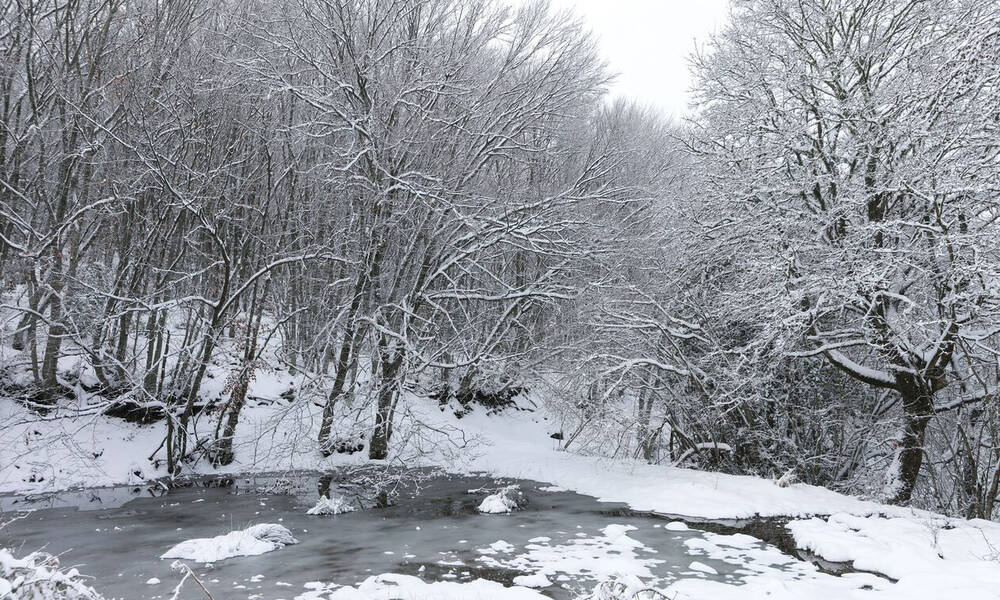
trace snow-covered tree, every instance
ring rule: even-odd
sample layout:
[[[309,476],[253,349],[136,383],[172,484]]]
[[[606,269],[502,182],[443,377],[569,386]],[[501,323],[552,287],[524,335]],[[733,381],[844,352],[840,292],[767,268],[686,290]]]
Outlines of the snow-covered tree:
[[[752,337],[790,357],[818,358],[867,386],[891,392],[900,410],[902,424],[886,494],[893,503],[909,502],[921,470],[927,426],[936,413],[995,399],[995,338],[1000,320],[995,292],[1000,268],[997,228],[998,178],[996,135],[998,23],[997,3],[954,0],[747,0],[736,2],[731,22],[696,59],[700,108],[690,148],[704,162],[706,258],[725,265],[726,304],[749,324]]]

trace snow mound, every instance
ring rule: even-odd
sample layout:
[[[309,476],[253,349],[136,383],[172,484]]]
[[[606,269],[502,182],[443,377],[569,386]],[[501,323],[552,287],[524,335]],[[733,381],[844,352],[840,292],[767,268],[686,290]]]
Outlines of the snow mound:
[[[530,588],[544,588],[552,585],[551,581],[543,574],[539,573],[531,575],[523,575],[514,577],[513,580],[514,585]]]
[[[308,515],[338,515],[343,513],[352,512],[356,510],[355,506],[342,496],[335,495],[331,497],[325,496],[320,497],[315,506],[306,511]]]
[[[383,574],[368,578],[356,587],[342,587],[332,584],[327,586],[308,584],[312,589],[296,597],[296,600],[485,600],[549,600],[538,591],[524,587],[505,587],[500,583],[479,579],[467,583],[451,582],[439,582],[427,583],[417,577],[397,574]]]
[[[83,579],[76,569],[61,570],[58,559],[54,556],[40,552],[32,553],[20,559],[15,558],[7,548],[0,548],[0,598],[18,600],[102,600],[102,596],[92,588],[83,583]]]
[[[718,571],[714,568],[699,561],[694,561],[690,563],[689,568],[691,570],[708,574],[713,575],[718,575]]]
[[[504,488],[497,492],[486,497],[477,508],[480,513],[491,514],[504,514],[523,509],[528,501],[518,485],[512,485]]]
[[[176,545],[161,555],[161,559],[183,559],[203,563],[215,562],[234,557],[259,555],[279,549],[287,545],[299,543],[287,528],[277,524],[260,524],[212,538],[197,538],[184,541]]]

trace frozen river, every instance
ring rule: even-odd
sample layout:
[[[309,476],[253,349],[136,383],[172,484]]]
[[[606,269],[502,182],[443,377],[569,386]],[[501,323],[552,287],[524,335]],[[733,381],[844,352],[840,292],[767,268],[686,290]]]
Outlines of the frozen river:
[[[746,573],[738,561],[714,559],[691,549],[702,546],[707,534],[655,516],[634,514],[621,504],[608,503],[534,482],[463,476],[434,476],[418,486],[405,486],[392,506],[371,508],[334,516],[312,516],[305,513],[319,498],[318,475],[298,474],[294,476],[204,480],[166,492],[144,487],[114,488],[66,493],[35,502],[9,497],[0,499],[5,518],[27,508],[34,509],[0,531],[1,540],[22,553],[41,549],[60,556],[63,566],[74,566],[94,579],[93,585],[107,597],[134,600],[168,598],[180,577],[160,555],[182,540],[216,536],[257,523],[280,523],[301,542],[263,555],[233,558],[207,565],[188,562],[216,600],[288,599],[333,585],[354,586],[370,576],[385,573],[413,574],[427,581],[467,581],[481,577],[508,585],[519,575],[542,575],[550,583],[540,589],[553,599],[573,598],[592,589],[599,580],[629,574],[660,586],[680,578],[698,577],[736,583]],[[530,501],[525,510],[506,515],[479,514],[475,509],[491,489],[518,482]],[[181,592],[180,599],[206,598],[190,580]]]

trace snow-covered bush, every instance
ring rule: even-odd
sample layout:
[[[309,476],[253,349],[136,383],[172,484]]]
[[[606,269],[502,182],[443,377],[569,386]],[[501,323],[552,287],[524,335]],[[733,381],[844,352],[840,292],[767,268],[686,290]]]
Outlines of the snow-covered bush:
[[[102,600],[102,596],[91,587],[84,583],[84,579],[76,569],[61,570],[58,557],[42,552],[34,552],[18,560],[7,548],[0,548],[0,598],[14,600]]]
[[[631,577],[603,581],[597,585],[590,595],[581,600],[667,600],[667,596],[643,584],[638,578]]]
[[[307,510],[307,514],[312,515],[336,515],[348,512],[353,512],[357,508],[348,500],[344,496],[335,495],[330,496],[321,496],[313,507]]]
[[[500,514],[509,513],[515,510],[522,510],[527,504],[527,498],[519,486],[515,484],[503,488],[497,492],[488,496],[482,501],[477,510],[481,513],[490,514]]]
[[[438,385],[432,385],[430,396],[437,399],[440,405],[444,406],[456,400],[455,414],[460,418],[471,411],[474,405],[483,406],[489,415],[499,413],[506,409],[518,406],[514,398],[526,391],[525,383],[518,377],[506,371],[503,365],[488,363],[467,366],[462,370],[446,369],[442,371],[442,382]]]

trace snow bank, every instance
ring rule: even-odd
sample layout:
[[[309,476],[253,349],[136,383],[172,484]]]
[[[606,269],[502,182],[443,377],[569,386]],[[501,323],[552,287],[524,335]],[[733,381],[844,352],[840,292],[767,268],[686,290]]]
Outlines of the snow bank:
[[[187,540],[176,545],[160,556],[161,559],[183,559],[203,563],[215,562],[234,557],[259,555],[279,549],[287,545],[299,543],[287,528],[277,524],[260,524],[212,538],[199,538]]]
[[[16,600],[102,600],[101,596],[94,589],[83,583],[83,578],[76,569],[61,570],[58,559],[54,556],[40,552],[32,553],[20,559],[14,557],[8,549],[0,547],[0,598]]]
[[[334,495],[331,497],[325,496],[321,496],[317,502],[316,505],[306,511],[310,515],[337,515],[349,512],[352,512],[356,510],[355,506],[342,496]]]
[[[915,513],[909,517],[860,516],[843,513],[834,514],[827,519],[816,518],[791,522],[788,526],[798,545],[829,561],[852,563],[856,569],[881,573],[898,581],[897,588],[912,589],[918,598],[927,597],[928,590],[939,590],[940,597],[969,598],[1000,598],[1000,544],[1000,525],[982,520],[964,521]]]
[[[626,503],[634,509],[701,519],[723,519],[774,516],[799,517],[788,526],[799,546],[831,561],[852,563],[859,570],[869,570],[898,580],[898,584],[866,572],[835,577],[821,573],[810,563],[797,560],[749,536],[715,536],[707,533],[708,543],[696,538],[687,541],[691,552],[740,566],[745,576],[739,585],[710,580],[703,575],[681,579],[658,591],[670,598],[715,600],[759,598],[802,600],[841,598],[880,600],[1000,599],[1000,524],[947,518],[933,513],[883,505],[801,483],[782,487],[770,480],[577,455],[553,450],[546,433],[548,424],[536,414],[512,413],[496,418],[474,413],[465,416],[461,425],[470,434],[492,441],[493,446],[461,465],[465,472],[488,472],[495,476],[542,481],[605,501]],[[622,571],[624,575],[643,577],[642,568]],[[666,524],[666,530],[683,530],[681,522]],[[512,566],[534,571],[532,563]],[[814,516],[834,514],[828,520]],[[539,550],[533,558],[544,560]]]
[[[495,582],[479,579],[467,583],[449,582],[439,582],[427,583],[417,577],[397,574],[382,574],[367,579],[356,587],[347,587],[334,585],[310,584],[311,590],[295,597],[298,600],[472,600],[547,600],[546,596],[532,589],[518,586],[507,587]]]
[[[535,413],[519,412],[493,417],[474,411],[456,424],[469,434],[493,444],[451,468],[469,473],[486,472],[501,477],[542,481],[605,501],[627,503],[634,509],[704,519],[730,519],[760,516],[810,516],[840,512],[871,514],[885,510],[882,505],[843,495],[824,488],[802,484],[780,487],[770,480],[755,477],[706,472],[664,465],[649,465],[639,461],[616,460],[578,455],[553,449],[546,433],[549,424]],[[415,402],[411,409],[422,421],[434,423],[447,416]]]

